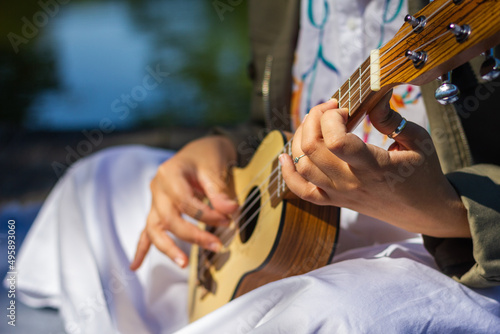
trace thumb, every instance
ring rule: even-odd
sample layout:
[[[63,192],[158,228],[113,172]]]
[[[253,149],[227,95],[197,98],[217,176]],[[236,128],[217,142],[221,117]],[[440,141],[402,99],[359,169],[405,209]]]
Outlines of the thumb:
[[[392,96],[392,90],[390,90],[378,103],[370,113],[369,116],[371,122],[376,129],[383,134],[390,135],[394,133],[399,127],[404,126],[398,134],[392,137],[401,148],[412,150],[421,149],[422,142],[427,144],[427,141],[432,141],[426,129],[410,121],[406,121],[404,125],[404,118],[397,112],[392,109],[390,105],[390,100]]]
[[[224,214],[230,214],[236,212],[239,206],[232,193],[229,188],[227,173],[227,171],[217,173],[205,171],[201,171],[199,177],[200,186],[201,186],[213,209]]]

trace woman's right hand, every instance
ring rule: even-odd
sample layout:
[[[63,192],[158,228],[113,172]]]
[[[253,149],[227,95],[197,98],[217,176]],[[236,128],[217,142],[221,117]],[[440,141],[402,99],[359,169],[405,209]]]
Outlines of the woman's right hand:
[[[188,257],[175,243],[167,233],[168,232],[183,240],[216,252],[221,248],[221,242],[216,236],[183,219],[182,215],[186,214],[196,219],[213,226],[226,225],[230,223],[230,216],[238,210],[238,205],[227,183],[229,170],[236,160],[236,151],[234,146],[228,138],[221,136],[211,136],[202,138],[189,143],[174,156],[159,166],[157,173],[151,183],[152,203],[145,227],[141,234],[134,259],[130,266],[132,270],[138,269],[143,261],[152,244],[182,267],[188,265]],[[207,198],[209,203],[203,200]]]

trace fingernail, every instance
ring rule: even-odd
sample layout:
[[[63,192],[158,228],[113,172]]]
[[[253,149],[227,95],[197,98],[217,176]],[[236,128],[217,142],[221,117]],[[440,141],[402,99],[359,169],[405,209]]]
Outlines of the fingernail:
[[[186,261],[183,256],[179,256],[174,259],[174,260],[177,265],[182,268],[185,266],[186,262]]]
[[[229,205],[236,205],[239,203],[234,199],[230,198],[227,194],[223,193],[221,193],[219,198],[224,202]]]
[[[286,154],[282,153],[284,154],[280,154],[278,158],[281,163],[283,164],[284,162],[285,157],[283,156]]]
[[[216,242],[212,242],[214,243],[210,243],[207,248],[213,252],[217,253],[218,252],[219,252],[222,246],[222,245]]]
[[[236,200],[232,199],[228,199],[227,202],[229,204],[235,206],[233,205],[238,205],[238,202]]]

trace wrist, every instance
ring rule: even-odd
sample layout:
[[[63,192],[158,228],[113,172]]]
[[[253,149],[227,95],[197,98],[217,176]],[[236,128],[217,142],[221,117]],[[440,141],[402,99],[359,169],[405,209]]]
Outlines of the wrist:
[[[218,142],[219,149],[220,147],[221,152],[223,152],[226,159],[229,164],[236,164],[237,158],[237,151],[235,146],[232,140],[228,137],[224,135],[213,135],[215,136],[211,136]]]
[[[426,204],[422,206],[413,208],[413,213],[406,216],[410,219],[409,226],[415,226],[414,232],[440,238],[470,238],[471,234],[468,220],[467,211],[459,196],[451,184],[447,184],[442,191],[435,189],[434,196],[429,196]]]

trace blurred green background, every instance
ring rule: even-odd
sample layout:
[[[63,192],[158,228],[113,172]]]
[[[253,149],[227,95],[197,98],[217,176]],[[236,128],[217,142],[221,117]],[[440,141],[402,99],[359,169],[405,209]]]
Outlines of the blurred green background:
[[[245,120],[249,113],[250,82],[247,76],[249,52],[245,1],[228,1],[160,0],[21,0],[1,3],[0,15],[0,250],[7,244],[7,220],[16,220],[16,243],[19,247],[43,201],[57,181],[72,163],[107,147],[119,145],[140,144],[177,150],[189,140],[206,134],[209,127],[218,124],[231,125]],[[50,309],[35,310],[18,303],[19,320],[16,324],[19,333],[63,333],[63,325],[57,312]],[[8,306],[7,292],[1,287],[0,306]],[[0,324],[0,333],[12,331],[5,321]],[[0,277],[7,271],[6,259],[0,266]]]
[[[212,125],[231,125],[247,119],[249,115],[250,81],[247,75],[247,66],[250,59],[246,1],[224,1],[164,0],[25,0],[2,5],[0,12],[0,147],[0,203],[15,200],[25,201],[42,199],[68,166],[76,160],[106,147],[125,144],[142,144],[177,149],[190,140],[205,134]],[[86,134],[100,130],[90,145]]]
[[[122,1],[62,0],[25,0],[21,2],[12,2],[0,11],[1,28],[0,61],[0,121],[4,125],[33,129],[54,130],[80,129],[98,126],[101,118],[110,118],[119,130],[148,126],[170,126],[174,125],[207,126],[223,123],[229,124],[246,119],[248,112],[249,82],[245,69],[249,59],[247,32],[246,5],[243,1],[235,7],[229,5],[224,12],[211,1],[177,0],[126,0]],[[142,88],[144,77],[148,75],[148,67],[168,74],[158,86],[151,90]]]

